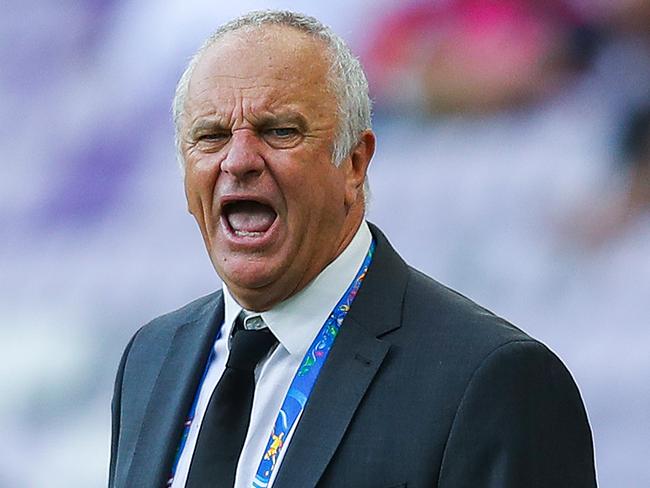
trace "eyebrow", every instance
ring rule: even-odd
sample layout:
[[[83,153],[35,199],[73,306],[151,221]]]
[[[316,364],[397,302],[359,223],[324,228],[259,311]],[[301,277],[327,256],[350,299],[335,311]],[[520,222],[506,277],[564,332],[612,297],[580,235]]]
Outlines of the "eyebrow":
[[[202,118],[194,122],[189,130],[189,134],[191,138],[195,138],[196,136],[206,132],[215,131],[226,131],[230,129],[218,119]]]
[[[273,114],[264,114],[254,118],[254,127],[257,129],[263,129],[284,124],[295,124],[301,130],[306,130],[308,126],[307,120],[301,112],[289,111],[287,112],[281,112]],[[220,118],[214,118],[204,117],[196,120],[189,129],[189,134],[190,138],[195,138],[200,135],[208,132],[219,131],[230,131],[231,129],[228,124],[224,123]]]
[[[291,112],[283,112],[275,114],[268,114],[262,115],[256,118],[256,126],[263,128],[285,124],[295,124],[300,130],[306,130],[308,126],[307,120],[300,112],[289,111]]]

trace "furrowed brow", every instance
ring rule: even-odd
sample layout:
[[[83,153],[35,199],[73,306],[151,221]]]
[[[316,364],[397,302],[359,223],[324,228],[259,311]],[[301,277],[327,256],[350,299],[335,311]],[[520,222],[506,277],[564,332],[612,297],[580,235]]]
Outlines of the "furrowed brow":
[[[216,131],[227,131],[230,129],[218,120],[214,119],[199,119],[194,122],[189,131],[189,136],[193,139],[203,134]]]
[[[308,126],[306,118],[301,114],[297,112],[290,112],[288,113],[282,113],[265,115],[259,116],[255,124],[262,128],[275,127],[285,125],[292,125],[301,130],[306,130]]]

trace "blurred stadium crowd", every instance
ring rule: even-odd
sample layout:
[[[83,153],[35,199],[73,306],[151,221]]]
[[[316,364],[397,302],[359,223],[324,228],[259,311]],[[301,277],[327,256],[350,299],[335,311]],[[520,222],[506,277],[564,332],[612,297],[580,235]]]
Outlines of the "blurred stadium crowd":
[[[0,18],[0,156],[0,341],[3,353],[0,362],[0,487],[95,487],[106,486],[112,382],[122,348],[141,324],[219,286],[191,217],[185,212],[181,175],[176,165],[169,108],[175,83],[191,53],[216,25],[244,11],[261,8],[290,8],[320,17],[350,42],[367,69],[373,95],[379,146],[370,174],[371,196],[369,219],[379,224],[405,258],[413,265],[485,305],[547,343],[568,364],[584,396],[593,428],[600,487],[650,487],[650,56],[650,0],[332,0],[328,2],[243,0],[232,6],[205,0],[157,2],[150,0],[8,1]]]

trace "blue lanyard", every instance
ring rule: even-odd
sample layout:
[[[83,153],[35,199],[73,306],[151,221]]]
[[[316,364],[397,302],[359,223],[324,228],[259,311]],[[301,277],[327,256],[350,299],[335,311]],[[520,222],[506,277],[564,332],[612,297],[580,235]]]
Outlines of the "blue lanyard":
[[[252,488],[263,488],[267,487],[289,433],[300,416],[308,399],[322,367],[337,336],[344,319],[365,277],[374,253],[375,243],[373,239],[363,263],[354,280],[332,311],[306,353],[300,366],[293,379],[279,412],[252,484]]]

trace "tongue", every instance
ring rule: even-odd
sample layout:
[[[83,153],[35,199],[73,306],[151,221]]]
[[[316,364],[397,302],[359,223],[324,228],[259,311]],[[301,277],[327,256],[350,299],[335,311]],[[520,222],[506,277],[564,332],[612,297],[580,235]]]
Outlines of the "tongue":
[[[229,209],[227,216],[228,222],[233,230],[241,232],[263,232],[267,231],[275,219],[276,213],[268,206],[252,201],[246,201],[232,204]]]

